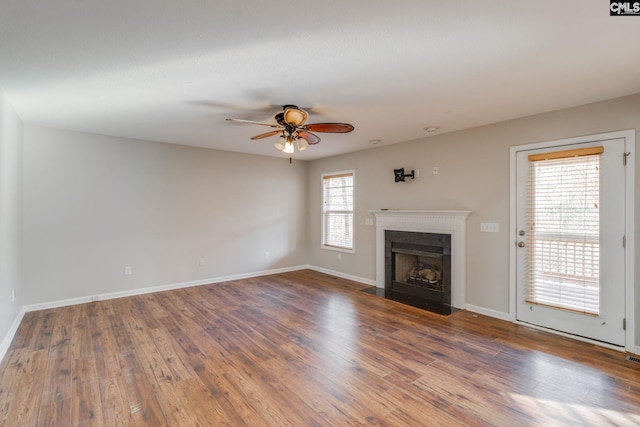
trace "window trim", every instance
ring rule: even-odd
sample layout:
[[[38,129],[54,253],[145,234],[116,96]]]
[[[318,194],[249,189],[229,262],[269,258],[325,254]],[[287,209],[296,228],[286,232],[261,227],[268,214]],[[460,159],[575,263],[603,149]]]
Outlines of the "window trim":
[[[321,192],[321,240],[321,249],[331,250],[332,251],[346,253],[355,253],[355,210],[355,202],[356,198],[355,193],[355,184],[356,180],[355,175],[355,170],[343,170],[334,172],[322,173],[320,182]],[[353,208],[352,213],[353,217],[352,230],[352,243],[351,248],[347,248],[325,244],[324,240],[325,234],[325,226],[326,228],[325,220],[324,201],[325,197],[324,188],[324,180],[328,177],[336,177],[345,176],[349,174],[352,178],[353,196]]]

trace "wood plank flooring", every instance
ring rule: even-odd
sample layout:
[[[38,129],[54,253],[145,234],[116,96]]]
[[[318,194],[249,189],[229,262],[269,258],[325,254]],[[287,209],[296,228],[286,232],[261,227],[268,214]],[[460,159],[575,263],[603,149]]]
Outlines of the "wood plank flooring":
[[[640,364],[625,360],[624,354],[464,311],[445,317],[360,292],[364,285],[307,270],[27,313],[0,368],[0,426],[324,426],[541,425],[640,425]]]

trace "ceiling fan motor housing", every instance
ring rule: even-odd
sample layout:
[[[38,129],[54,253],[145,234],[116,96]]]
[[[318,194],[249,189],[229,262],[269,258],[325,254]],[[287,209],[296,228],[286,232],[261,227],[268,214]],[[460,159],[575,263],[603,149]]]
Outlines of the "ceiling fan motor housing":
[[[310,145],[314,145],[320,142],[320,138],[310,131],[320,132],[341,133],[351,132],[355,129],[352,125],[345,123],[325,123],[305,124],[308,117],[308,113],[292,104],[283,105],[283,111],[276,114],[274,117],[278,125],[271,124],[238,119],[226,119],[228,120],[252,123],[271,127],[277,129],[257,135],[251,138],[252,140],[261,139],[279,134],[285,141],[275,143],[276,148],[289,154],[293,152],[293,143],[297,141],[299,152],[305,149]]]

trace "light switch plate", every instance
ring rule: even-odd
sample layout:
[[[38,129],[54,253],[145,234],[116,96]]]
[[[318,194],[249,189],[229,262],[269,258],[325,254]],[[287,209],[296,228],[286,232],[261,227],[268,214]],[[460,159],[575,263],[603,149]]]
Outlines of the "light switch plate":
[[[481,223],[480,226],[480,231],[483,232],[495,232],[495,233],[499,232],[499,224],[497,223]]]

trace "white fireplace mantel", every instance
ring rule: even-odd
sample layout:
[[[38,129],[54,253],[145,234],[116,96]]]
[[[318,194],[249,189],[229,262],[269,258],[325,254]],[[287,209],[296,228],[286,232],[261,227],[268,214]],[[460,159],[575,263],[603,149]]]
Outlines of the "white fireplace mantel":
[[[472,211],[460,210],[373,210],[367,211],[375,216],[376,220],[376,287],[385,288],[385,230],[448,234],[451,234],[451,254],[452,262],[451,267],[452,305],[457,308],[465,308],[466,268],[466,219]]]

